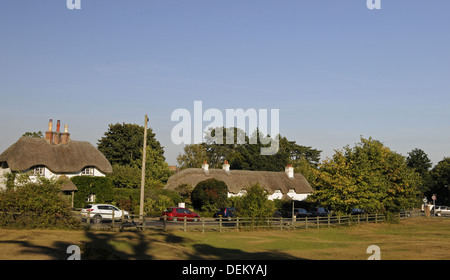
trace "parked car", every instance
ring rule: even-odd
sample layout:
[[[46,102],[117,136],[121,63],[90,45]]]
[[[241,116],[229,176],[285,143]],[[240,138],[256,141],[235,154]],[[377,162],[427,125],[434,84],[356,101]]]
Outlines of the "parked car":
[[[100,223],[105,220],[112,220],[114,213],[114,220],[119,220],[123,218],[128,219],[129,217],[129,212],[120,209],[113,205],[107,204],[90,204],[81,209],[81,214],[82,220],[86,220],[88,217],[92,219],[93,223]]]
[[[365,213],[366,212],[362,209],[358,208],[354,208],[351,210],[351,214],[354,215],[360,215]]]
[[[294,210],[294,214],[297,218],[310,217],[312,214],[304,209],[305,208],[295,208]]]
[[[310,210],[311,216],[315,217],[320,216],[327,216],[331,213],[326,208],[322,207],[315,207]]]
[[[215,218],[219,218],[220,217],[229,219],[233,218],[237,216],[237,212],[235,208],[231,207],[229,208],[221,208],[215,213],[213,217]]]
[[[450,215],[450,209],[446,206],[435,206],[435,212],[437,216],[446,216]]]
[[[186,208],[176,207],[170,207],[163,211],[162,214],[161,220],[163,220],[165,215],[166,216],[166,220],[171,221],[183,220],[185,219],[188,221],[193,221],[195,222],[200,220],[200,216]]]

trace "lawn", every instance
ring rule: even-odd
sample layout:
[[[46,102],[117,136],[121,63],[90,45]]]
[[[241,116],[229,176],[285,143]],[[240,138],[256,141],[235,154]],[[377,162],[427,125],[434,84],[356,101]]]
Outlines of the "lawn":
[[[262,260],[281,259],[287,260],[306,259],[329,260],[365,260],[370,256],[366,252],[367,246],[376,245],[380,247],[381,259],[414,260],[437,259],[450,260],[450,219],[439,219],[411,218],[395,224],[384,223],[335,228],[305,229],[293,231],[277,231],[215,232],[186,232],[172,231],[168,232],[146,231],[113,232],[95,231],[23,230],[8,230],[0,229],[0,259],[34,260],[49,259],[67,259],[70,254],[65,253],[69,245],[78,245],[81,249],[81,259],[144,259],[176,260],[213,259]]]

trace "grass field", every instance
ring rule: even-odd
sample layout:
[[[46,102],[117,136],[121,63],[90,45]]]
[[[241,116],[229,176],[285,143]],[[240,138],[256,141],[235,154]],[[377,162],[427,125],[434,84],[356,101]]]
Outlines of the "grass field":
[[[278,259],[289,260],[304,259],[327,260],[365,260],[370,256],[365,251],[370,244],[380,246],[382,260],[416,260],[437,259],[450,260],[450,219],[427,219],[419,217],[403,220],[396,224],[383,223],[379,224],[367,224],[349,227],[312,229],[292,231],[280,231],[210,232],[203,234],[199,232],[177,232],[135,231],[122,232],[35,230],[8,230],[0,229],[0,260],[28,260],[67,259],[70,254],[66,253],[67,246],[78,245],[81,249],[81,259],[137,259],[188,260],[201,259],[265,260]]]

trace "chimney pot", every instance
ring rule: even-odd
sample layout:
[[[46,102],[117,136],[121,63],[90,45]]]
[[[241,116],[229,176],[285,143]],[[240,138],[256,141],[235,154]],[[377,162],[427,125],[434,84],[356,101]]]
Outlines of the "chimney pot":
[[[225,172],[229,173],[230,171],[230,165],[227,160],[225,160],[223,166],[223,170],[225,170]]]
[[[208,166],[207,161],[204,161],[203,166],[202,164],[202,168],[206,173],[208,171],[209,165]]]
[[[47,142],[47,143],[52,144],[53,144],[53,138],[54,134],[52,130],[53,122],[51,118],[49,121],[48,127],[48,131],[45,132],[45,138]]]
[[[61,144],[66,145],[70,142],[70,133],[68,133],[68,125],[66,125],[68,124],[64,125],[64,131],[61,135]]]
[[[294,178],[294,169],[291,164],[287,164],[289,165],[286,165],[285,172],[287,174],[288,178]]]

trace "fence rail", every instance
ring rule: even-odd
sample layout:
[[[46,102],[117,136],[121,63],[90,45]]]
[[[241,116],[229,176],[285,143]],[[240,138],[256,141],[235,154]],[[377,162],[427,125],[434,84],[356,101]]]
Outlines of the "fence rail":
[[[378,223],[386,221],[386,216],[382,214],[344,215],[335,215],[311,217],[293,218],[275,218],[271,217],[255,218],[244,217],[228,218],[204,218],[196,219],[179,217],[177,221],[170,221],[165,217],[151,217],[147,216],[131,215],[126,219],[122,217],[114,217],[114,212],[112,217],[100,223],[92,218],[98,213],[91,212],[81,220],[85,225],[93,229],[120,230],[133,229],[137,229],[141,230],[146,229],[161,230],[165,231],[169,230],[194,231],[201,232],[214,231],[219,232],[235,230],[241,231],[261,229],[274,230],[292,230],[331,227],[355,225],[365,223]],[[420,212],[412,211],[405,211],[397,214],[397,218],[402,219],[422,215]]]

